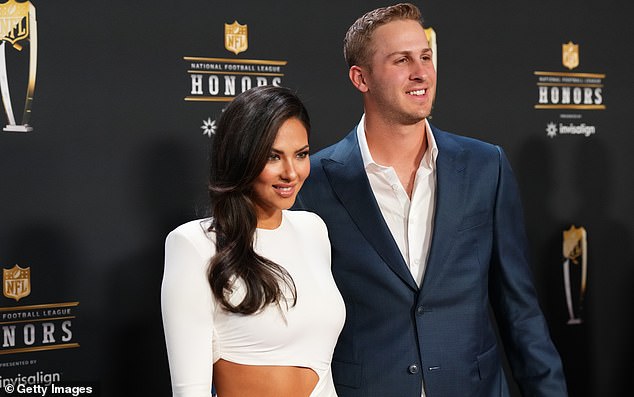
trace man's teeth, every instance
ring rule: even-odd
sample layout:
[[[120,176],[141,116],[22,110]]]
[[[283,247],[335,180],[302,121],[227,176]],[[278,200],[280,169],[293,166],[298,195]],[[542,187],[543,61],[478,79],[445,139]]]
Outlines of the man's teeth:
[[[408,92],[408,94],[413,95],[424,95],[426,92],[425,88],[420,90],[416,90]]]

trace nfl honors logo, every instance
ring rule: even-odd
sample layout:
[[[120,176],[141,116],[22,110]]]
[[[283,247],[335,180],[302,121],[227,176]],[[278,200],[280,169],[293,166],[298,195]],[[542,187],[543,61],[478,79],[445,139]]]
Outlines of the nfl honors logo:
[[[571,70],[579,66],[579,45],[573,43],[570,41],[566,44],[562,44],[562,62],[564,66]]]
[[[239,94],[253,87],[268,85],[282,86],[282,79],[285,74],[284,69],[288,62],[284,60],[252,59],[239,58],[233,55],[228,57],[208,56],[184,56],[183,58],[187,63],[187,72],[190,83],[185,101],[191,101],[230,102]],[[226,50],[236,55],[246,51],[249,47],[248,38],[248,25],[239,23],[235,18],[233,23],[224,23],[224,45]],[[204,134],[210,136],[214,133],[215,125],[211,117],[206,117],[201,128]]]
[[[535,109],[546,110],[563,110],[567,111],[582,110],[606,110],[604,102],[605,88],[604,80],[607,76],[602,73],[573,72],[580,64],[580,45],[570,41],[561,45],[562,65],[569,71],[535,71],[533,75],[537,76],[538,100]],[[570,122],[570,119],[582,119],[582,114],[560,114],[561,123],[550,122],[545,129],[549,137],[566,134],[588,136],[596,133],[596,126],[588,123],[577,124]]]
[[[236,20],[231,24],[225,24],[225,47],[228,51],[232,52],[236,55],[247,50],[248,48],[248,28],[246,24],[244,25],[239,24]]]
[[[27,296],[31,293],[30,272],[30,267],[24,268],[17,265],[10,269],[3,269],[3,293],[5,297],[16,300],[16,302]]]

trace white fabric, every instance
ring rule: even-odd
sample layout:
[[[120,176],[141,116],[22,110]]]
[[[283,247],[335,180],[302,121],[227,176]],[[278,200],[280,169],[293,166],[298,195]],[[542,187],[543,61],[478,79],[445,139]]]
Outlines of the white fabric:
[[[270,305],[254,315],[233,314],[223,310],[212,295],[207,279],[208,262],[215,252],[214,234],[207,231],[211,220],[192,221],[180,226],[170,233],[166,240],[165,267],[161,294],[163,319],[174,397],[209,397],[211,393],[213,363],[221,358],[231,362],[249,365],[270,365],[299,366],[313,369],[320,378],[310,397],[336,397],[330,366],[333,350],[345,319],[345,306],[331,274],[330,245],[325,224],[316,214],[300,211],[283,211],[282,224],[275,230],[256,229],[255,252],[284,267],[292,277],[297,291],[297,305],[292,307]],[[230,299],[233,303],[245,293],[238,281]]]
[[[416,283],[420,287],[424,274],[433,231],[433,219],[435,204],[436,178],[436,161],[438,150],[436,143],[427,120],[425,120],[425,130],[427,141],[427,147],[415,176],[411,199],[402,185],[393,167],[377,164],[373,159],[368,146],[365,131],[365,114],[357,126],[357,136],[365,169],[368,176],[369,182],[382,214]]]

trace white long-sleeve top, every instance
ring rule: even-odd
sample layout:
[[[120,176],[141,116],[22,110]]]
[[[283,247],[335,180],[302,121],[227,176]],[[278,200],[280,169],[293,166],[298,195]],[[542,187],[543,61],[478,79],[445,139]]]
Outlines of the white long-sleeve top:
[[[281,225],[274,230],[257,229],[254,246],[257,253],[284,267],[292,277],[297,290],[297,302],[295,306],[269,305],[259,312],[251,315],[234,314],[223,310],[212,294],[207,277],[209,261],[215,253],[215,233],[206,231],[210,225],[210,219],[193,221],[180,226],[170,233],[166,239],[165,266],[161,295],[163,320],[174,397],[210,397],[213,374],[213,363],[221,358],[238,364],[299,366],[313,369],[320,378],[310,397],[336,397],[330,366],[333,350],[345,319],[345,306],[331,274],[330,246],[326,226],[316,214],[300,211],[284,211]],[[231,303],[238,303],[245,294],[240,282],[235,282]]]

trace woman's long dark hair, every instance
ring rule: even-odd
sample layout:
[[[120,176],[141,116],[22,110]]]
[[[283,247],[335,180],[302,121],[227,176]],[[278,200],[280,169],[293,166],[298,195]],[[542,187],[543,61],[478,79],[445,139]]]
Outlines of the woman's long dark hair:
[[[272,261],[257,254],[254,250],[253,245],[257,222],[256,210],[254,205],[252,187],[254,182],[266,165],[279,128],[288,118],[298,118],[307,130],[311,130],[307,111],[297,96],[286,88],[270,86],[252,88],[237,96],[226,108],[220,118],[210,151],[209,193],[212,219],[210,230],[216,233],[216,253],[210,261],[208,277],[213,294],[225,309],[233,313],[252,314],[271,303],[279,303],[285,299],[282,286],[286,285],[292,293],[294,306],[297,296],[293,280],[285,269]],[[237,279],[244,283],[246,295],[240,303],[232,304],[229,299],[233,284]]]

